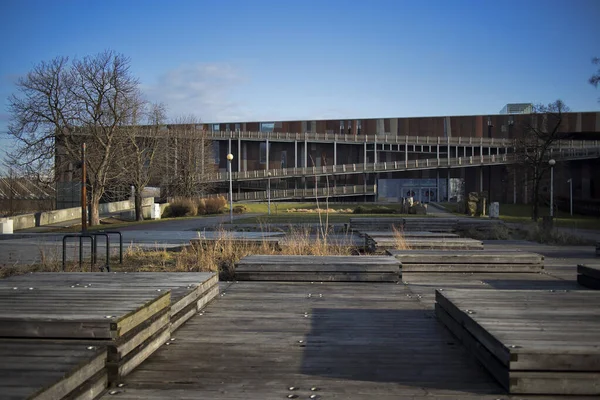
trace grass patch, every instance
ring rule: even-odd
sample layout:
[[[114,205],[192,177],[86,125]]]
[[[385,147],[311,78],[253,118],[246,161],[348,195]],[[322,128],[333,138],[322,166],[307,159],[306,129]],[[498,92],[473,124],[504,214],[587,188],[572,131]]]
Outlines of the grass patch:
[[[320,221],[318,213],[285,213],[287,214],[268,215],[264,215],[253,217],[249,217],[235,220],[233,224],[260,224],[264,225],[271,224],[283,224],[306,223],[319,223]],[[330,213],[328,217],[328,223],[350,223],[350,218],[365,217],[399,217],[399,214],[359,214],[361,215],[346,213]],[[325,213],[321,213],[321,219],[324,224],[326,217]]]

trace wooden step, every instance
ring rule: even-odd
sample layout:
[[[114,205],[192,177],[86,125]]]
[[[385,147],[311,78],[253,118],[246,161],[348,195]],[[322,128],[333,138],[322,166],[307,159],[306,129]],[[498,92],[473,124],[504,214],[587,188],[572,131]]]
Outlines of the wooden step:
[[[242,258],[236,268],[236,280],[269,280],[292,281],[358,281],[395,282],[399,280],[399,269],[400,263],[394,257],[384,256],[291,256],[269,255],[253,255]]]
[[[600,293],[591,291],[501,290],[462,289],[436,290],[436,316],[465,346],[511,394],[582,395],[600,395]]]
[[[0,339],[0,399],[30,399],[34,400],[51,399],[55,400],[82,398],[93,400],[100,397],[107,386],[107,372],[105,366],[107,358],[107,347],[87,344],[28,339]]]
[[[468,238],[416,238],[406,237],[403,241],[406,246],[411,249],[418,250],[483,250],[484,247],[482,241]],[[383,237],[370,240],[367,243],[367,247],[374,251],[378,250],[397,249],[398,247],[398,242],[395,238],[387,237]]]
[[[544,267],[543,261],[544,257],[540,254],[515,251],[501,251],[479,250],[472,251],[464,250],[427,251],[419,250],[388,250],[387,253],[396,257],[402,264],[401,268],[403,273],[408,272],[504,272],[514,273],[518,272],[529,273],[542,271]]]
[[[214,273],[202,272],[187,272],[183,273],[163,272],[156,273],[146,272],[82,273],[37,273],[13,276],[6,279],[0,280],[0,287],[70,288],[72,287],[102,289],[142,289],[171,291],[170,317],[171,331],[175,330],[201,308],[218,295],[218,275]]]
[[[600,265],[577,265],[577,281],[579,284],[591,289],[600,290]]]

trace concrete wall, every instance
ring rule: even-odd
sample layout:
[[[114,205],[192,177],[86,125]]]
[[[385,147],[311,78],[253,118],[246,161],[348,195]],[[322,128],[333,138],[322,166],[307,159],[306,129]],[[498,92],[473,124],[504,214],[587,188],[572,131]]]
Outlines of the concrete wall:
[[[15,231],[24,229],[52,224],[81,218],[81,207],[71,208],[36,213],[34,214],[27,214],[11,217],[13,221],[13,227]],[[120,202],[104,203],[99,205],[99,211],[100,215],[122,211],[130,210],[134,209],[134,205],[133,201],[128,200]],[[145,198],[142,203],[143,207],[144,216],[150,215],[150,210],[154,200],[153,198]]]

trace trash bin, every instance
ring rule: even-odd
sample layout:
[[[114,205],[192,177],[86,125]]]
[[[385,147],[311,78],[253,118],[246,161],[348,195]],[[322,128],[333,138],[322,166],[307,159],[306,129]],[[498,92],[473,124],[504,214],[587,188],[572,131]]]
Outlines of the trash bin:
[[[153,203],[151,210],[151,219],[156,220],[161,218],[161,208],[159,203]]]
[[[499,217],[499,202],[491,202],[489,208],[489,217],[494,219],[498,219]]]
[[[13,234],[13,220],[11,219],[4,219],[0,220],[0,234]]]

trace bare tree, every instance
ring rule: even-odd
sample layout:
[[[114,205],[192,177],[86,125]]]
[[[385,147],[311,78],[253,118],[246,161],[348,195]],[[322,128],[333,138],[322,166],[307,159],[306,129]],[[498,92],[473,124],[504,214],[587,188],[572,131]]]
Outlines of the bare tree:
[[[160,164],[158,160],[160,156],[161,146],[160,136],[166,129],[165,123],[166,113],[164,105],[160,104],[147,104],[141,101],[137,101],[139,109],[134,108],[129,125],[123,128],[122,145],[118,147],[123,153],[116,158],[122,162],[122,169],[128,172],[120,179],[124,185],[133,187],[133,192],[136,220],[143,220],[142,199],[143,190],[160,172]],[[148,124],[142,126],[143,122]]]
[[[596,87],[597,89],[599,82],[600,84],[600,59],[599,57],[595,57],[592,59],[592,63],[599,66],[599,67],[595,74],[592,75],[589,79],[589,83]],[[600,103],[600,99],[599,97],[599,101]]]
[[[106,51],[96,55],[71,62],[65,57],[59,57],[49,62],[42,62],[17,83],[19,94],[9,97],[9,108],[12,117],[8,132],[17,142],[14,156],[25,169],[43,178],[57,180],[71,180],[75,172],[73,167],[80,158],[80,145],[86,141],[88,150],[86,163],[89,185],[91,226],[99,223],[98,205],[107,188],[126,171],[116,168],[117,142],[124,126],[130,121],[133,111],[139,108],[139,83],[129,72],[129,59],[112,51]]]
[[[538,105],[534,107],[534,112],[528,120],[520,126],[514,143],[515,153],[526,181],[531,182],[532,192],[532,220],[537,221],[539,217],[539,208],[541,183],[547,175],[550,169],[549,161],[551,157],[551,152],[557,141],[568,138],[568,134],[564,133],[560,129],[564,122],[564,113],[570,110],[561,100],[557,100],[547,105]]]
[[[215,171],[215,159],[213,151],[213,141],[208,138],[205,131],[199,127],[199,121],[195,116],[178,117],[169,128],[166,136],[162,138],[164,151],[162,157],[162,165],[164,165],[164,174],[163,185],[167,190],[168,196],[174,196],[190,198],[205,195],[212,187],[212,183],[207,179],[209,174]]]

